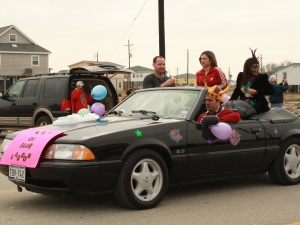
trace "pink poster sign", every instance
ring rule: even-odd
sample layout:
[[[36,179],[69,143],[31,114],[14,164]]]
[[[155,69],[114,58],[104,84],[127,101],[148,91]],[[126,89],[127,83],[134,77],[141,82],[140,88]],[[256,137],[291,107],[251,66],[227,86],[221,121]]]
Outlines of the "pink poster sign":
[[[0,164],[7,165],[18,165],[33,168],[35,168],[37,165],[41,155],[46,145],[55,137],[64,132],[60,130],[41,130],[37,128],[31,128],[22,132],[21,134],[17,135],[9,145],[3,155],[1,159]]]

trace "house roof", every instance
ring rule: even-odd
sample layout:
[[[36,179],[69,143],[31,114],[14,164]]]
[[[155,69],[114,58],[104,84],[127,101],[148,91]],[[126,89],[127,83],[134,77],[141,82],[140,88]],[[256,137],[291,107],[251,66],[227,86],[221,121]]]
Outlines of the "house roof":
[[[285,68],[292,66],[300,66],[300,63],[293,63],[291,64],[290,64],[286,66],[279,66],[271,70],[271,73],[275,73]]]
[[[51,52],[44,48],[38,45],[34,44],[28,44],[10,43],[0,43],[0,53],[6,53],[4,52],[11,53],[32,53],[47,54],[51,53]],[[15,46],[17,47],[12,47]]]
[[[89,63],[95,65],[103,65],[114,66],[118,68],[124,68],[125,66],[118,64],[110,62],[105,61],[99,62],[91,61],[87,60],[84,60],[77,62],[70,65],[67,67],[71,67],[77,64],[82,63]]]
[[[175,75],[175,77],[186,77],[187,75],[187,73],[183,73],[185,74]],[[191,78],[195,78],[196,75],[194,74],[188,73],[188,77]]]
[[[8,25],[10,26],[2,27],[0,29],[0,37],[10,30],[13,29],[17,30],[19,33],[20,33],[27,39],[32,43],[36,45],[36,43],[24,33],[18,28],[14,25]]]
[[[129,68],[135,72],[153,72],[154,70],[153,69],[144,67],[137,65],[138,66],[131,67]]]

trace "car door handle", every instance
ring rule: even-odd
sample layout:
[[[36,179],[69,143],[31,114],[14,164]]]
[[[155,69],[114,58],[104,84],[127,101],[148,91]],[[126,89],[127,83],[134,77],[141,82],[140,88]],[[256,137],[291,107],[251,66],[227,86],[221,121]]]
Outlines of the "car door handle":
[[[261,130],[261,128],[251,128],[252,135],[253,134],[258,134]]]
[[[260,126],[259,128],[251,128],[252,135],[253,134],[255,134],[257,140],[258,138],[259,140],[259,134],[261,130]]]
[[[34,101],[33,105],[37,105],[36,101],[35,103]]]

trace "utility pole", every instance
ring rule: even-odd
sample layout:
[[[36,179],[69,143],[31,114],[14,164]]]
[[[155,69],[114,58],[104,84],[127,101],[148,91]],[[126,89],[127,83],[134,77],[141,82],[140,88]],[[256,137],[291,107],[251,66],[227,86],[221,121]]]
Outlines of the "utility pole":
[[[123,46],[127,46],[128,48],[128,55],[129,65],[129,69],[131,68],[130,63],[130,59],[132,56],[130,47],[134,45],[132,44],[130,44],[130,40],[128,40],[128,44]],[[131,74],[127,76],[127,89],[130,88],[131,88]]]
[[[189,74],[188,76],[189,72],[189,50],[187,50],[187,85],[188,87],[188,82]]]
[[[95,58],[96,57],[96,62],[98,62],[98,53],[97,51],[96,56],[95,55],[94,56],[94,60]]]
[[[158,0],[158,6],[159,24],[159,53],[162,57],[166,58],[165,53],[165,36],[164,19],[164,0]]]
[[[263,57],[262,59],[262,53],[260,58],[261,60],[260,59],[261,63],[260,61],[261,66],[261,70],[260,68],[261,72],[263,72],[262,69],[263,69],[262,65],[262,61]]]
[[[128,44],[123,46],[127,46],[128,48],[128,52],[129,66],[129,70],[130,68],[130,59],[132,56],[130,47],[134,45],[132,44],[130,44],[130,40],[128,40]]]
[[[229,66],[228,73],[228,80],[231,80],[232,76],[230,71],[230,67]]]
[[[176,67],[176,86],[178,86],[178,67]]]

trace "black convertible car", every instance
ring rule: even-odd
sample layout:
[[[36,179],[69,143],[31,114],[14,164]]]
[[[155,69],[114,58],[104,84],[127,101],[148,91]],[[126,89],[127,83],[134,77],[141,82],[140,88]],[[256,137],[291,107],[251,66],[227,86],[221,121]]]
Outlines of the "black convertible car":
[[[207,89],[200,87],[175,87],[173,88],[155,88],[136,91],[107,113],[104,118],[81,121],[69,121],[12,133],[6,136],[2,144],[0,167],[0,171],[21,189],[44,194],[59,193],[81,193],[113,190],[116,199],[124,206],[137,209],[147,209],[156,206],[166,194],[169,184],[175,184],[194,181],[202,181],[240,176],[263,174],[267,172],[275,183],[286,185],[298,184],[300,180],[300,117],[286,110],[278,108],[273,109],[266,113],[254,115],[247,119],[235,124],[218,123],[216,116],[205,117],[201,124],[195,122],[199,116],[201,105],[206,95]],[[42,139],[42,134],[50,134],[47,138]]]

